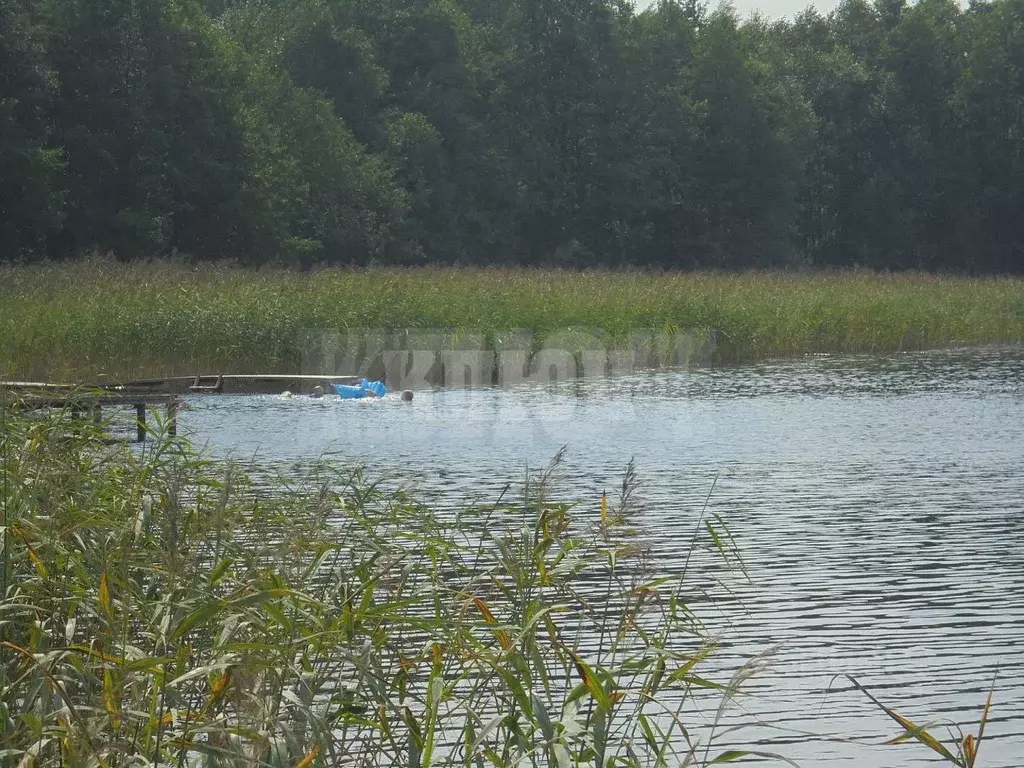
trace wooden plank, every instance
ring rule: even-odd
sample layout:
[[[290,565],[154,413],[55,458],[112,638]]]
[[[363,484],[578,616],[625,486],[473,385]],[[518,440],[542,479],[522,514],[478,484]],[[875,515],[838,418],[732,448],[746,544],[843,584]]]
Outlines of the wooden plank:
[[[42,394],[3,392],[3,399],[10,407],[35,408],[68,408],[72,410],[90,410],[97,407],[110,406],[167,405],[178,397],[170,394],[144,394],[134,393],[93,395],[87,393],[51,394]]]
[[[22,389],[45,390],[60,390],[73,389],[76,385],[68,383],[25,382],[9,381],[0,381],[0,389]]]
[[[160,379],[146,379],[129,381],[118,389],[122,391],[141,390],[159,391],[179,394],[196,393],[213,393],[217,390],[226,394],[279,394],[284,391],[309,392],[316,386],[320,386],[329,391],[333,383],[353,385],[358,384],[360,376],[348,376],[291,374],[225,374],[217,375],[170,377]]]
[[[315,386],[320,386],[326,391],[330,391],[332,383],[354,385],[359,383],[361,377],[355,376],[296,374],[214,374],[197,376],[179,376],[131,380],[123,384],[104,383],[92,386],[35,382],[0,382],[0,390],[15,393],[55,394],[59,393],[100,392],[107,394],[135,393],[150,396],[190,394],[211,394],[217,392],[236,394],[279,394],[284,391],[301,392],[311,392]]]

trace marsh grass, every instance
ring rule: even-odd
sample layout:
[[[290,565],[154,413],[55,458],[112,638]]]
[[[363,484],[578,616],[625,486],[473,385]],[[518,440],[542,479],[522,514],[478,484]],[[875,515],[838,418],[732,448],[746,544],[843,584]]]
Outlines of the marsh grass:
[[[327,269],[306,273],[185,265],[168,262],[127,265],[96,259],[64,264],[0,268],[0,375],[13,379],[84,380],[103,375],[120,380],[147,375],[191,375],[199,372],[298,373],[303,367],[303,329],[408,331],[445,328],[482,336],[491,349],[500,343],[500,335],[519,329],[532,331],[534,345],[572,328],[593,331],[611,346],[624,345],[637,333],[714,333],[708,361],[731,362],[818,352],[851,353],[921,349],[953,345],[1024,341],[1024,282],[1018,279],[950,277],[911,273],[893,275],[864,272],[723,274],[539,271],[506,269]]]
[[[244,468],[203,459],[184,440],[158,438],[141,449],[109,444],[91,423],[72,423],[69,412],[26,416],[0,411],[2,575],[0,607],[0,764],[14,766],[432,766],[710,765],[742,757],[712,728],[692,729],[683,708],[697,700],[715,702],[707,720],[716,722],[760,664],[756,659],[723,683],[706,679],[701,671],[716,648],[687,608],[688,585],[644,569],[644,546],[632,519],[632,471],[628,469],[619,498],[574,507],[549,500],[551,472],[533,476],[515,499],[439,516],[400,492],[386,491],[357,472],[316,465],[305,479],[266,483]],[[725,541],[721,531],[703,544]]]
[[[888,744],[920,743],[942,758],[947,763],[958,768],[975,768],[988,721],[991,712],[995,687],[993,683],[981,712],[976,733],[964,733],[961,727],[954,723],[946,723],[950,736],[948,743],[933,734],[940,725],[929,722],[920,725],[887,706],[855,679],[847,675],[845,677],[877,707],[887,715],[903,729],[901,733],[889,741]]]

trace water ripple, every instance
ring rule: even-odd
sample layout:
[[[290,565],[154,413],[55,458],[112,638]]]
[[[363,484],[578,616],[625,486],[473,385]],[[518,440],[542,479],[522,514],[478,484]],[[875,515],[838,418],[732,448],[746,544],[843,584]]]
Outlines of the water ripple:
[[[581,501],[575,515],[595,515],[601,490],[617,488],[626,462],[635,457],[642,484],[638,523],[651,543],[653,559],[668,573],[682,572],[702,508],[725,519],[742,552],[747,575],[725,568],[703,549],[688,564],[698,585],[721,581],[728,590],[718,601],[693,604],[724,643],[716,662],[725,676],[753,654],[777,647],[773,661],[728,716],[729,725],[743,725],[736,741],[780,752],[803,764],[828,767],[935,764],[923,745],[877,746],[899,729],[839,675],[850,673],[887,703],[920,722],[932,719],[974,728],[993,678],[996,684],[995,707],[981,755],[987,767],[1024,765],[1024,465],[1024,351],[992,348],[874,357],[818,357],[756,366],[646,373],[508,390],[442,390],[418,393],[414,402],[215,397],[193,399],[179,426],[215,453],[297,467],[319,457],[367,465],[440,505],[492,501],[566,445],[570,451],[559,475],[561,495]]]

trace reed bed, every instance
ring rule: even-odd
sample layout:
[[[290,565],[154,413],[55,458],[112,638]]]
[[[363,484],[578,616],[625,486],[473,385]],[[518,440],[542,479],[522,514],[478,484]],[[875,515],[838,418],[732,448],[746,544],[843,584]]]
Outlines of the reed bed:
[[[0,412],[2,570],[0,585],[0,764],[15,766],[431,766],[700,765],[741,756],[702,722],[695,731],[681,714],[699,692],[715,698],[719,715],[758,666],[756,660],[719,684],[702,678],[701,669],[715,648],[688,611],[685,580],[659,578],[638,565],[644,548],[630,527],[630,472],[618,498],[584,510],[547,500],[550,472],[532,477],[516,500],[441,518],[398,491],[386,493],[357,472],[320,466],[306,478],[267,485],[239,467],[203,460],[184,441],[160,437],[142,451],[104,441],[102,430],[61,413],[34,419]]]
[[[84,380],[104,375],[119,379],[151,375],[191,375],[198,372],[295,373],[303,367],[303,335],[306,329],[407,331],[418,329],[449,329],[481,335],[492,348],[506,332],[526,328],[536,344],[566,330],[590,331],[614,346],[639,333],[671,334],[691,331],[714,337],[706,359],[720,363],[817,353],[862,353],[1024,341],[1024,283],[1021,279],[952,277],[916,273],[878,274],[869,272],[708,274],[704,273],[587,272],[513,269],[324,269],[306,273],[159,262],[122,265],[98,258],[66,264],[0,267],[0,374],[8,378]]]
[[[782,755],[742,747],[724,716],[771,655],[750,659],[725,680],[707,679],[716,644],[687,607],[692,599],[706,599],[684,572],[671,577],[652,571],[636,517],[635,472],[627,466],[617,496],[569,506],[551,498],[555,462],[544,472],[530,474],[514,498],[439,516],[399,490],[386,491],[357,470],[316,464],[305,477],[272,480],[251,468],[207,460],[156,423],[151,442],[141,449],[108,440],[106,429],[64,411],[29,416],[0,407],[0,766],[154,766],[252,768],[362,766],[535,768],[709,766],[758,757],[793,764]],[[977,734],[960,734],[946,742],[891,709],[850,679],[904,730],[893,742],[917,741],[957,767],[974,768],[993,697],[985,704]],[[737,548],[723,525],[694,505],[691,550],[733,562]]]

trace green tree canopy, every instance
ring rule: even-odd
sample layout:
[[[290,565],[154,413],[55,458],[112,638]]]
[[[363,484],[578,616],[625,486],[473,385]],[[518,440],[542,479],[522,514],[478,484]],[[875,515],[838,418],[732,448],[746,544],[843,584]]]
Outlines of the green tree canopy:
[[[953,0],[844,0],[826,17],[810,9],[792,20],[740,19],[727,5],[710,12],[699,0],[661,0],[642,11],[625,0],[6,0],[0,8],[0,259],[70,257],[96,249],[127,259],[169,254],[252,263],[506,263],[736,269],[803,264],[996,272],[1024,270],[1024,0],[986,0],[963,7]]]

